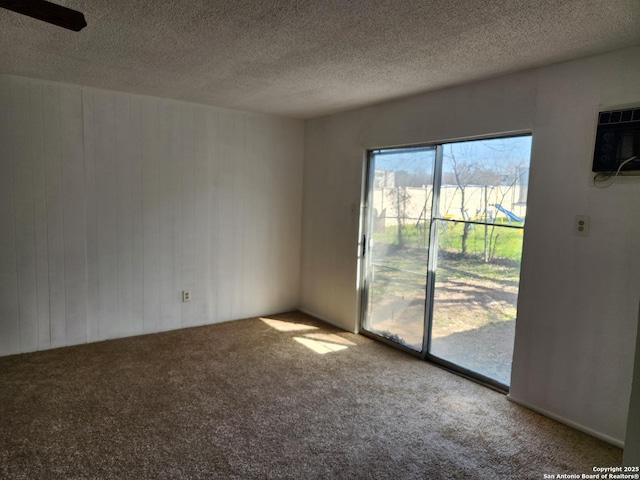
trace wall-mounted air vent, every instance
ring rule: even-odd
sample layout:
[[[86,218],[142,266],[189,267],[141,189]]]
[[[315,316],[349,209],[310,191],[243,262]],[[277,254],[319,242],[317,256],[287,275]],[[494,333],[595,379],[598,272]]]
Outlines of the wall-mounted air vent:
[[[638,121],[640,121],[640,107],[635,109],[618,110],[614,111],[600,112],[598,125],[608,125],[624,123]]]
[[[640,171],[640,107],[600,112],[599,115],[592,172],[596,172],[625,174],[625,172]]]

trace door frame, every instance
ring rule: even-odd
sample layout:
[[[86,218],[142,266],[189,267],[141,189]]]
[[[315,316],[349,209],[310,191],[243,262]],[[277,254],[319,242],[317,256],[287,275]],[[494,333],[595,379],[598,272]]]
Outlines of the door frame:
[[[363,172],[358,249],[358,282],[357,323],[358,333],[373,339],[433,364],[446,370],[504,394],[509,394],[509,386],[489,377],[438,357],[430,353],[433,316],[433,301],[435,291],[438,249],[432,247],[438,245],[438,229],[432,227],[439,217],[438,212],[442,181],[443,153],[444,146],[452,143],[530,136],[533,143],[533,134],[531,130],[520,130],[434,142],[373,148],[365,151],[363,166]],[[373,192],[372,186],[375,178],[375,169],[370,168],[372,156],[376,151],[419,147],[436,147],[436,155],[434,169],[432,206],[429,227],[428,265],[425,294],[425,312],[422,351],[417,351],[365,329],[365,317],[367,313],[368,289],[368,267],[370,240],[368,236],[371,227],[370,208]],[[524,242],[523,244],[522,256],[524,256]]]

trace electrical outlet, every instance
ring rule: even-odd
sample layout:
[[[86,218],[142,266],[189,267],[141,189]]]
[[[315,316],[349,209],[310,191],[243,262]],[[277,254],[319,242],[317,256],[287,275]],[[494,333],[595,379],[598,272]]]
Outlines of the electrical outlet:
[[[590,218],[589,216],[576,215],[574,223],[574,231],[576,235],[581,236],[588,236],[589,232],[589,228]]]
[[[191,300],[191,292],[188,290],[184,290],[182,296],[182,301],[185,302],[190,302]]]

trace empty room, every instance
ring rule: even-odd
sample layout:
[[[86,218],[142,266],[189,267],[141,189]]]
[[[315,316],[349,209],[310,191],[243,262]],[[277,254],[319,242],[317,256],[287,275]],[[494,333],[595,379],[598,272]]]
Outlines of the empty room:
[[[640,7],[637,0],[491,1],[199,1],[167,2],[0,0],[0,478],[278,478],[447,479],[640,478],[640,355],[637,342],[640,301]]]

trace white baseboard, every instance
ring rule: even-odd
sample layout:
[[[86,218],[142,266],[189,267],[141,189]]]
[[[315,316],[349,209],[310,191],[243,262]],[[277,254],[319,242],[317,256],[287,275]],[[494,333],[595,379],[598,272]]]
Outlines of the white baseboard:
[[[549,411],[535,406],[528,403],[512,397],[511,395],[507,395],[508,400],[542,415],[552,419],[587,434],[620,448],[624,448],[624,441],[614,438],[591,429],[580,424]]]

